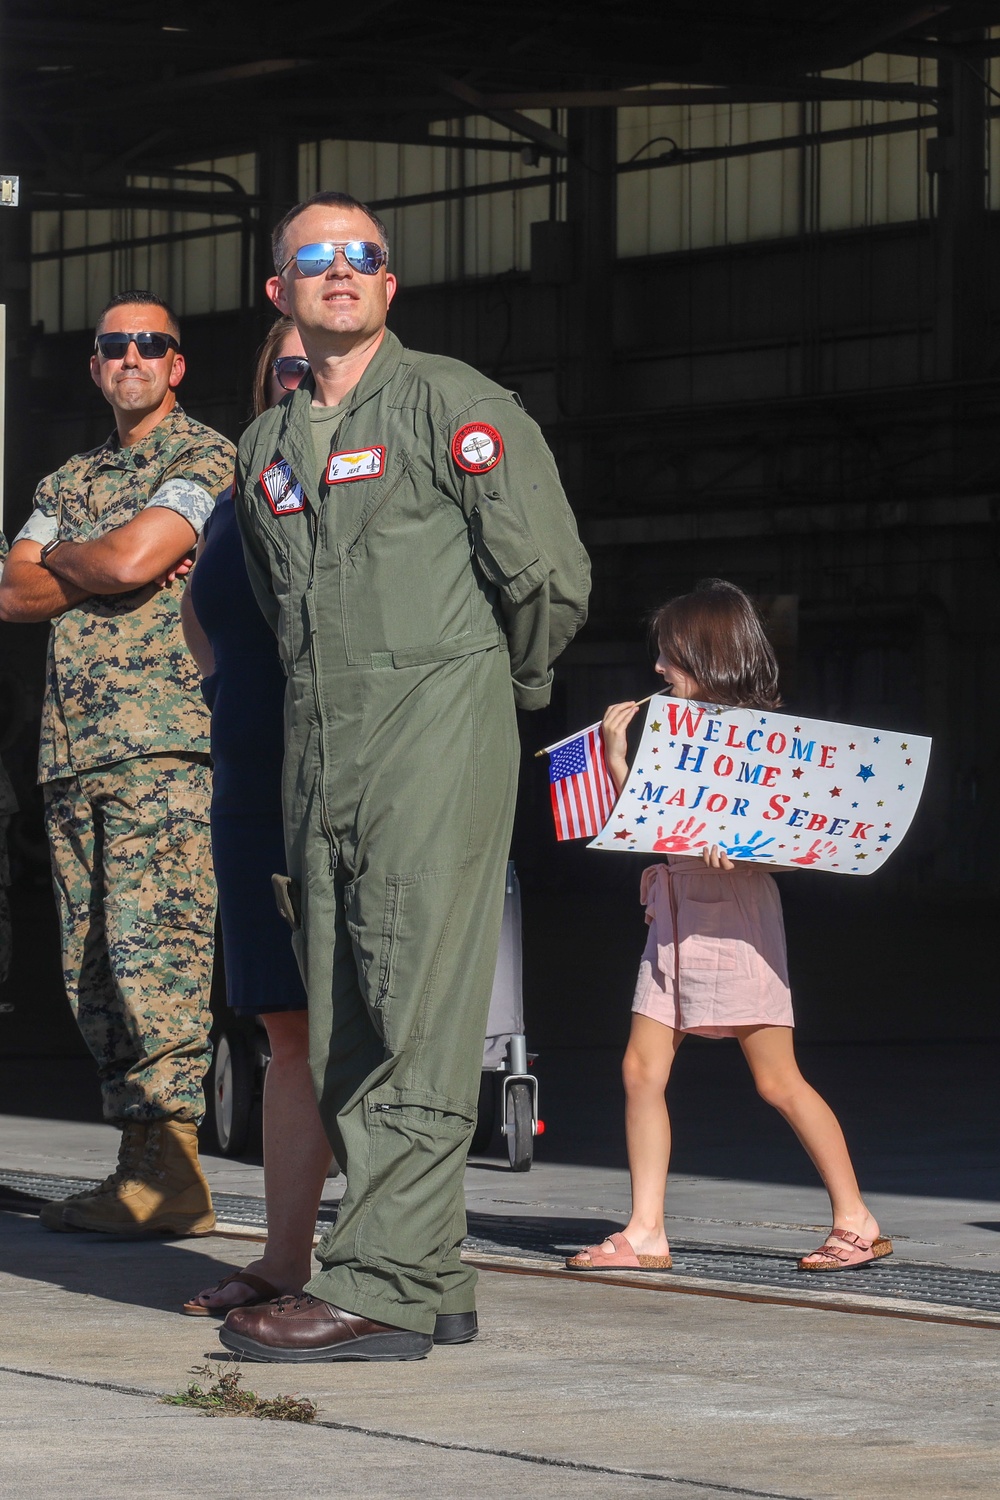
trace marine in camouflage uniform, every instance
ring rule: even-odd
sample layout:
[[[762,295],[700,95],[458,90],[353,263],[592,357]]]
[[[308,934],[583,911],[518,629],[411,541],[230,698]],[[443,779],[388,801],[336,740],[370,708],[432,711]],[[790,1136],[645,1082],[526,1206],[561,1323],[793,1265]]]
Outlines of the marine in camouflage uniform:
[[[17,803],[9,775],[0,760],[0,986],[7,980],[12,954],[12,928],[10,907],[7,892],[10,881],[8,846],[8,835],[12,814],[17,811]],[[6,539],[0,532],[0,567],[7,555],[8,549]]]
[[[204,1111],[203,1079],[210,1060],[208,1007],[216,898],[209,839],[209,717],[200,692],[200,676],[182,638],[179,588],[146,581],[140,587],[78,596],[81,558],[94,570],[94,548],[56,547],[56,543],[116,542],[128,525],[157,506],[183,517],[191,545],[232,473],[234,448],[226,438],[189,418],[171,398],[166,411],[140,440],[123,444],[119,429],[99,448],[75,457],[37,487],[33,514],[15,542],[35,543],[35,556],[58,577],[76,602],[55,615],[50,632],[39,760],[61,933],[64,980],[74,1016],[99,1069],[105,1118],[123,1126],[124,1174],[142,1179],[132,1158],[139,1146],[172,1141],[197,1163],[194,1130]],[[50,1227],[121,1228],[72,1205]],[[210,1228],[208,1210],[178,1214],[156,1227],[183,1232],[188,1220]],[[152,308],[126,307],[119,326],[150,328]],[[130,1215],[145,1223],[143,1204],[132,1204]],[[131,345],[122,364],[140,362]],[[172,1132],[145,1129],[170,1121]]]

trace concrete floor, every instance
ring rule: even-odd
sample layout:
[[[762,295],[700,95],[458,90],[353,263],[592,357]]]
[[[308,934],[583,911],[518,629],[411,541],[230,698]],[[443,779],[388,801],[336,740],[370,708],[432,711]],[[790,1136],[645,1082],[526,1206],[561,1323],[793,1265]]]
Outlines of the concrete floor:
[[[241,1497],[250,1495],[491,1497],[773,1496],[799,1500],[935,1500],[1000,1494],[1000,1330],[744,1301],[493,1270],[480,1273],[481,1340],[408,1365],[245,1366],[244,1384],[262,1394],[306,1394],[321,1408],[316,1427],[214,1420],[157,1401],[187,1384],[194,1366],[225,1367],[213,1322],[178,1315],[182,1300],[256,1254],[257,1245],[233,1237],[141,1245],[46,1233],[29,1213],[0,1212],[0,1497]],[[992,1095],[979,1088],[980,1054],[884,1056],[879,1121],[851,1103],[871,1093],[868,1051],[817,1056],[824,1087],[847,1109],[876,1210],[904,1258],[1000,1272],[1000,1209],[991,1174],[996,1168]],[[694,1049],[674,1107],[687,1118],[669,1198],[672,1232],[688,1242],[765,1246],[800,1254],[826,1226],[826,1203],[794,1148],[763,1122],[718,1048],[707,1070]],[[612,1059],[570,1054],[547,1059],[543,1098],[552,1125],[530,1175],[513,1176],[495,1159],[469,1164],[469,1208],[501,1231],[505,1217],[534,1215],[578,1222],[582,1244],[597,1222],[620,1219],[628,1205]],[[47,1091],[65,1120],[44,1117],[44,1103],[0,1119],[0,1168],[99,1177],[114,1159],[116,1134],[75,1107],[65,1078],[49,1077]],[[216,1191],[260,1194],[261,1165],[209,1157],[205,1163]],[[928,1114],[929,1075],[949,1088],[940,1123]],[[24,1092],[8,1074],[8,1100],[24,1102]]]
[[[177,1315],[183,1297],[254,1254],[253,1245],[214,1238],[171,1244],[114,1244],[47,1233],[27,1215],[0,1214],[0,1274],[4,1311],[0,1364],[0,1495],[237,1496],[285,1492],[325,1494],[473,1496],[773,1495],[813,1499],[996,1496],[1000,1460],[997,1332],[785,1307],[743,1304],[604,1285],[486,1272],[481,1279],[482,1340],[408,1365],[245,1366],[245,1385],[261,1394],[306,1394],[319,1404],[321,1429],[242,1421],[238,1427],[156,1404],[154,1397],[186,1386],[194,1365],[225,1365],[212,1322]]]

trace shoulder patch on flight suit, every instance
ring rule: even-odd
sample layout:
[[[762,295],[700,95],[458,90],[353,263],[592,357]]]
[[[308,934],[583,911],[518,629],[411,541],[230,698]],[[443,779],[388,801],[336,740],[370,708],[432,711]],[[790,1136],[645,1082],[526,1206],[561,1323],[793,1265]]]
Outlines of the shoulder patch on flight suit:
[[[300,483],[295,478],[290,465],[285,459],[276,462],[261,472],[259,478],[273,513],[277,516],[301,512],[305,509],[306,499]]]
[[[451,449],[453,460],[459,468],[468,473],[479,474],[492,469],[501,459],[504,449],[500,433],[492,426],[483,422],[474,422],[465,425],[456,432],[452,440]]]
[[[384,473],[386,448],[378,445],[359,451],[345,450],[330,454],[325,481],[329,484],[379,477]]]

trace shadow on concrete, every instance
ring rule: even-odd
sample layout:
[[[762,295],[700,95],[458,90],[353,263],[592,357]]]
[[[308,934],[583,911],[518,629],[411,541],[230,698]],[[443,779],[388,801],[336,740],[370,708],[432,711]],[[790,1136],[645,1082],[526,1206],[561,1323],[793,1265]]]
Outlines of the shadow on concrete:
[[[58,1235],[43,1228],[25,1206],[18,1212],[0,1211],[0,1273],[63,1288],[78,1295],[93,1296],[109,1302],[178,1313],[182,1304],[203,1288],[213,1285],[232,1270],[235,1262],[183,1248],[182,1244],[164,1240],[122,1241],[80,1233]],[[213,1343],[216,1320],[190,1318],[192,1325],[204,1324],[207,1341]]]

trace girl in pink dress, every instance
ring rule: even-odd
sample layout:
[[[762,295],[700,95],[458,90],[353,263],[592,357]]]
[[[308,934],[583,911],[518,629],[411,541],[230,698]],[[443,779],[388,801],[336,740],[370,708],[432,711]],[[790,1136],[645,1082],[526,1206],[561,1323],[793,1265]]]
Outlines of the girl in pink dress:
[[[771,876],[748,860],[735,863],[715,845],[685,856],[674,852],[697,844],[696,819],[689,828],[660,837],[655,847],[667,854],[667,862],[645,870],[641,890],[649,930],[635,991],[630,1037],[622,1066],[626,1097],[626,1134],[632,1189],[632,1213],[624,1230],[566,1260],[570,1269],[669,1269],[671,1260],[663,1215],[671,1139],[665,1094],[673,1060],[685,1034],[738,1038],[758,1092],[788,1120],[818,1171],[830,1196],[833,1228],[822,1246],[798,1262],[804,1271],[837,1271],[867,1265],[893,1251],[862,1198],[841,1127],[829,1106],[803,1078],[796,1063],[780,897]],[[775,657],[752,602],[734,585],[712,578],[699,584],[695,592],[667,602],[653,618],[660,653],[655,668],[673,696],[717,704],[768,709],[780,708]],[[619,795],[628,777],[626,731],[639,706],[628,702],[610,706],[601,722],[606,761]]]

